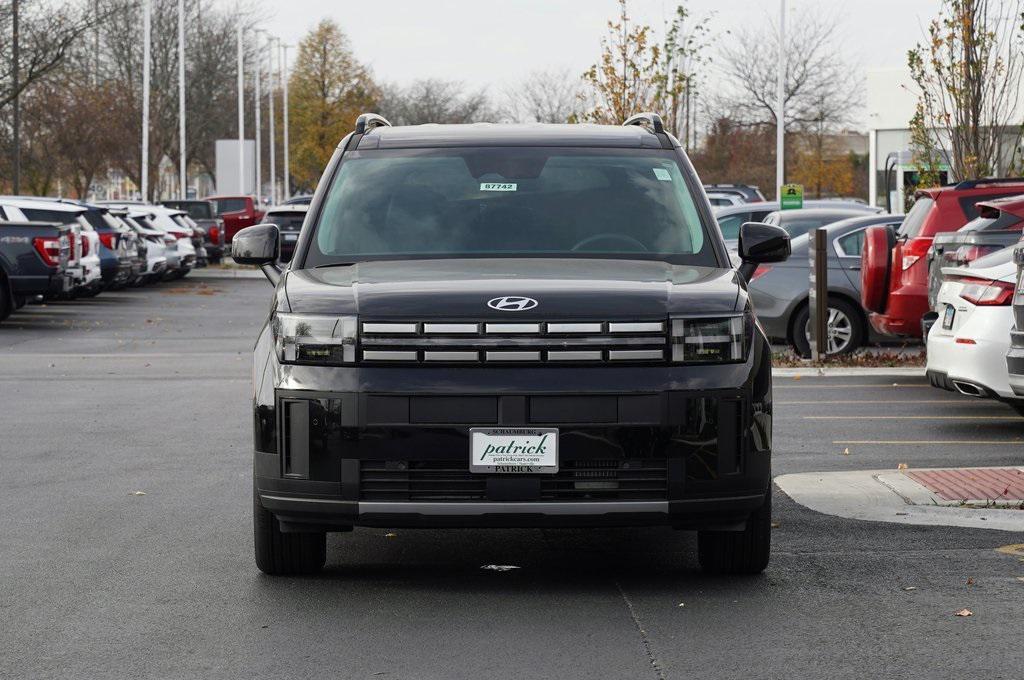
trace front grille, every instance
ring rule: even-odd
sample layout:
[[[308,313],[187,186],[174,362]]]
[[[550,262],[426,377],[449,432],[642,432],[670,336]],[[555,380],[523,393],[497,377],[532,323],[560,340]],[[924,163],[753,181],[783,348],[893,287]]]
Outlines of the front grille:
[[[399,363],[450,363],[463,364],[486,363],[554,363],[665,362],[667,353],[666,324],[664,320],[596,321],[516,321],[512,322],[480,321],[454,321],[362,322],[360,336],[360,359],[364,362]]]
[[[665,458],[561,461],[558,473],[536,475],[540,483],[540,493],[536,500],[549,501],[656,500],[668,500],[667,466]],[[468,468],[468,461],[364,461],[360,470],[360,499],[366,501],[487,501],[487,477],[503,477],[499,475],[472,474]]]

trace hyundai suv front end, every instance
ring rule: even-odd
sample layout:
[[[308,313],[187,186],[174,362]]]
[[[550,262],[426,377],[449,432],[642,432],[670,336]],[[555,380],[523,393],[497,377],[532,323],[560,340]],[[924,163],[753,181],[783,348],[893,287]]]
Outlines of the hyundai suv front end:
[[[235,235],[232,254],[238,263],[259,265],[275,285],[274,299],[254,352],[254,522],[257,565],[268,574],[317,571],[325,562],[325,533],[356,527],[509,527],[661,525],[698,530],[700,563],[710,572],[757,573],[767,565],[770,539],[771,352],[749,304],[745,282],[759,262],[776,262],[789,255],[788,236],[775,226],[748,223],[740,232],[741,268],[734,270],[698,179],[677,140],[663,131],[659,117],[647,113],[621,127],[584,125],[459,125],[392,127],[371,113],[341,142],[320,182],[287,269],[280,267],[281,231],[274,223],[253,226]]]

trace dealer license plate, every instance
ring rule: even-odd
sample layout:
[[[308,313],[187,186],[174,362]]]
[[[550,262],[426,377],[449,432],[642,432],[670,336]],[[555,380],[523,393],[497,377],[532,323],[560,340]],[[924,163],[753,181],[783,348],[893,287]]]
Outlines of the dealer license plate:
[[[952,328],[956,309],[951,305],[947,305],[945,310],[942,324],[942,328],[946,330],[950,330]]]
[[[471,428],[470,433],[470,472],[477,473],[518,474],[549,474],[558,472],[558,430],[554,428]]]

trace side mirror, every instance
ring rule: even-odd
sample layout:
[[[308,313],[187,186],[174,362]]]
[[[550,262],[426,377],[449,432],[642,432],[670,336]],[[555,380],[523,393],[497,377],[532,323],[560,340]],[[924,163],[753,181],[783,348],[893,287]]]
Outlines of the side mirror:
[[[280,234],[279,227],[274,224],[259,224],[242,229],[235,234],[231,243],[231,252],[233,260],[238,264],[259,266],[272,284],[276,285],[280,279],[281,269],[277,263],[280,258]]]
[[[778,226],[754,222],[749,222],[741,225],[738,240],[738,252],[742,262],[739,271],[744,280],[749,281],[758,264],[786,261],[791,253],[790,236],[785,230]]]

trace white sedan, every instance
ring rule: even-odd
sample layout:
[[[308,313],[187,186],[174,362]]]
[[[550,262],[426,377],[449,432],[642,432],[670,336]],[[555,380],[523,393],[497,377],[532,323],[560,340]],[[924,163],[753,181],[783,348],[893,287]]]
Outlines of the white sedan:
[[[1011,304],[1016,283],[1016,267],[1006,254],[1011,248],[977,260],[969,266],[942,269],[945,279],[938,293],[936,309],[940,319],[932,326],[927,339],[927,375],[934,386],[956,391],[970,396],[1002,400],[1024,415],[1024,399],[1016,398],[1009,385],[1006,359],[1013,320]]]

